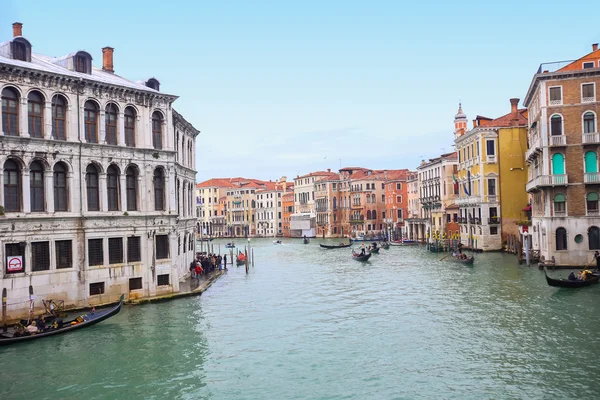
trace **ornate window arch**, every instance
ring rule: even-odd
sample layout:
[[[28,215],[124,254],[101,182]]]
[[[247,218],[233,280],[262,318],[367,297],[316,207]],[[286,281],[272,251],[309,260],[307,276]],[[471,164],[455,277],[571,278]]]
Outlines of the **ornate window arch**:
[[[118,115],[119,111],[117,107],[114,103],[108,103],[105,109],[105,123],[106,139],[106,143],[112,145],[118,145]]]
[[[553,114],[550,118],[550,132],[552,136],[564,135],[563,134],[563,120],[562,115],[558,114]]]
[[[2,111],[2,130],[5,135],[14,136],[19,136],[19,116],[20,94],[14,87],[6,87],[1,91]]]
[[[67,175],[67,168],[64,163],[60,162],[54,166],[53,171],[53,179],[54,201],[54,211],[68,211],[68,198]]]
[[[27,99],[28,101],[28,125],[29,133],[30,137],[43,138],[44,134],[44,118],[45,100],[43,94],[36,90],[29,92]]]
[[[162,167],[157,167],[154,171],[153,179],[154,189],[154,203],[156,211],[165,211],[165,176],[164,171]]]
[[[96,102],[89,100],[84,103],[84,119],[85,135],[85,139],[87,143],[98,143],[98,106]]]
[[[32,212],[41,212],[45,211],[45,191],[44,185],[45,181],[44,176],[44,167],[41,161],[36,160],[31,163],[30,168],[30,204]]]
[[[120,208],[120,195],[119,191],[120,187],[120,171],[116,164],[111,164],[107,169],[106,183],[107,185],[107,207],[108,211],[118,211]]]
[[[596,125],[596,115],[594,112],[590,111],[586,111],[582,116],[583,120],[583,133],[585,134],[592,133],[596,133],[597,129]]]
[[[588,228],[588,242],[589,250],[600,250],[600,229],[596,226],[592,226]]]
[[[136,132],[135,128],[136,124],[137,114],[136,110],[133,107],[129,106],[125,108],[124,117],[125,141],[126,147],[136,147]]]
[[[567,250],[567,232],[565,228],[561,227],[560,227],[556,229],[556,250],[558,251],[563,250]]]
[[[152,115],[152,132],[153,148],[158,149],[162,149],[163,135],[163,117],[161,113],[156,110]]]
[[[88,211],[100,211],[99,185],[99,172],[98,167],[92,163],[87,166],[86,171],[86,185],[87,205]]]
[[[52,135],[54,139],[59,140],[67,140],[66,134],[67,118],[67,102],[64,96],[57,94],[52,99]]]

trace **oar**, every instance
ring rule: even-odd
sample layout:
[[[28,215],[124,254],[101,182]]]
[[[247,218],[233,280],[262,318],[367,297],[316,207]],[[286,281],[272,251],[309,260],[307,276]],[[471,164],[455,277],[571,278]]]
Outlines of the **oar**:
[[[450,253],[448,254],[439,260],[440,261],[444,260],[446,258],[452,254],[453,253]]]

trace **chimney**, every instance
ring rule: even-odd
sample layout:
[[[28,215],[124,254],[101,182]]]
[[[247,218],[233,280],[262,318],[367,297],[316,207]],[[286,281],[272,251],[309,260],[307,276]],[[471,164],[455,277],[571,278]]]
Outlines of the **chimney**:
[[[597,51],[598,49],[598,43],[594,43],[593,45],[592,43],[592,47],[593,51]]]
[[[104,47],[103,49],[102,47],[103,57],[103,65],[102,69],[105,71],[113,73],[114,72],[113,65],[113,55],[114,49],[110,47]]]
[[[12,24],[13,30],[13,37],[23,36],[22,35],[22,28],[23,24],[19,22],[16,22]]]
[[[473,119],[473,128],[476,128],[478,124],[477,123],[477,119]]]
[[[330,173],[331,171],[330,167],[329,169],[328,167],[327,172]]]
[[[511,107],[511,114],[516,115],[518,111],[518,107],[519,99],[517,98],[512,98],[510,99]]]

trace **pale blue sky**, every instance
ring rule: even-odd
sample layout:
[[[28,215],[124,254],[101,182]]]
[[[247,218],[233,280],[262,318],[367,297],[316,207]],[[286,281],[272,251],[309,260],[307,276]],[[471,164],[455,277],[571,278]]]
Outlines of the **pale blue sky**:
[[[0,0],[0,41],[12,37],[12,21],[24,22],[23,34],[32,42],[34,52],[58,57],[81,48],[91,53],[97,66],[101,65],[101,47],[115,47],[115,72],[133,81],[153,76],[160,80],[162,91],[180,96],[174,107],[202,132],[198,139],[197,181],[215,177],[240,176],[275,179],[327,168],[338,169],[340,165],[378,168],[416,168],[420,159],[433,157],[452,148],[453,119],[460,98],[470,121],[478,114],[496,118],[510,111],[509,97],[523,98],[539,63],[577,58],[591,51],[591,43],[600,42],[600,25],[585,22],[584,16],[600,13],[600,2],[573,1],[554,7],[546,1],[381,1],[117,1],[105,0],[101,2],[66,1]]]

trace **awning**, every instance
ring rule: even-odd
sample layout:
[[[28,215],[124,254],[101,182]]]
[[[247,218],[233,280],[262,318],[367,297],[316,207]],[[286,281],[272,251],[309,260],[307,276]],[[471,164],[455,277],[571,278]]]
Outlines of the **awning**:
[[[531,205],[527,205],[526,207],[521,210],[526,211],[531,211],[532,207],[531,209]]]

